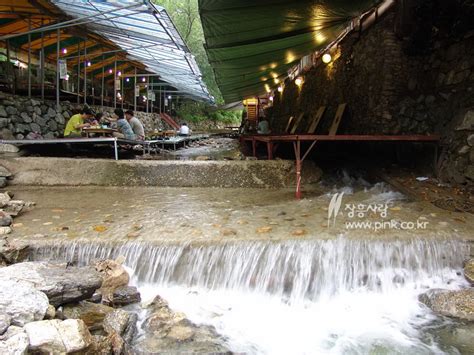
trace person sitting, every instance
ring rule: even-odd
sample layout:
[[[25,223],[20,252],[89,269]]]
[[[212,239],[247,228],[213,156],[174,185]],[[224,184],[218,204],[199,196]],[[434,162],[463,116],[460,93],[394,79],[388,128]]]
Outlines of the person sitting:
[[[129,110],[125,112],[125,117],[128,122],[130,125],[135,135],[137,141],[138,140],[144,140],[145,138],[145,134],[143,125],[140,121],[139,119],[134,116],[134,112],[130,110]]]
[[[82,112],[78,114],[72,116],[67,123],[64,132],[64,138],[74,138],[81,137],[82,129],[91,126],[91,125],[88,121],[94,116],[92,110],[89,108],[84,108]]]
[[[117,125],[117,128],[118,132],[114,132],[114,137],[130,140],[135,140],[135,135],[130,125],[125,118],[123,109],[117,107],[114,111],[115,116]]]
[[[189,136],[190,134],[190,130],[186,123],[182,123],[179,130],[179,136]]]
[[[269,125],[269,123],[265,117],[262,117],[259,123],[258,122],[257,133],[260,134],[269,134],[271,133]]]

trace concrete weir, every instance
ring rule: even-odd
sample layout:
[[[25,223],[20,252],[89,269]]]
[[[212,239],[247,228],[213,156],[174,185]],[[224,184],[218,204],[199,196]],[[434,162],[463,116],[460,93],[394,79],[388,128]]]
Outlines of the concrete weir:
[[[228,161],[146,161],[136,160],[118,161],[98,159],[78,159],[31,157],[1,159],[0,163],[12,172],[14,178],[10,183],[16,185],[72,186],[96,185],[101,186],[150,186],[183,187],[274,188],[290,187],[295,185],[295,169],[294,162],[285,160],[266,161],[262,160]],[[307,184],[317,182],[321,176],[321,170],[309,161],[303,170],[303,182]]]

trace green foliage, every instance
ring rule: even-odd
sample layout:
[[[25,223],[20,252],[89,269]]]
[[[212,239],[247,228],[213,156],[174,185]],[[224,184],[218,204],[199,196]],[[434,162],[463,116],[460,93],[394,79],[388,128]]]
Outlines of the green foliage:
[[[216,83],[212,68],[209,63],[204,46],[205,41],[199,13],[198,0],[153,0],[153,2],[164,7],[167,11],[191,52],[194,56],[203,76],[203,80],[207,86],[211,94],[215,97],[216,103],[223,103],[223,99]]]
[[[177,113],[181,120],[189,122],[198,122],[202,121],[211,120],[217,122],[232,124],[240,124],[242,114],[242,110],[232,111],[220,110],[216,110],[203,103],[189,101],[183,104],[177,109]]]

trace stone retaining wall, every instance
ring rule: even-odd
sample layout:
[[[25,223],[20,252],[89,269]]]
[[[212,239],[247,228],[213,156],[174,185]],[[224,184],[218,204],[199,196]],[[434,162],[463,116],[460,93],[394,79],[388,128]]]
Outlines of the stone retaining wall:
[[[444,151],[440,157],[439,175],[446,182],[474,185],[474,32],[471,25],[462,23],[471,19],[463,14],[471,8],[464,9],[462,4],[453,2],[451,10],[459,7],[459,13],[449,14],[440,9],[438,14],[414,20],[415,28],[410,37],[399,38],[394,31],[397,14],[394,10],[365,32],[347,38],[341,43],[337,59],[329,65],[320,64],[305,74],[304,83],[301,89],[292,82],[287,82],[282,95],[275,93],[272,126],[273,131],[282,131],[291,115],[295,117],[301,112],[306,115],[300,130],[306,130],[310,119],[322,104],[330,107],[319,129],[321,134],[325,134],[338,104],[348,103],[349,113],[342,122],[338,133],[367,134],[418,134],[437,133],[442,135]],[[429,21],[426,26],[421,21]],[[427,28],[432,30],[423,32]]]
[[[26,157],[22,158],[8,158],[2,159],[2,165],[12,173],[13,179],[9,183],[16,185],[79,186],[95,185],[102,186],[157,186],[180,187],[277,188],[294,186],[295,182],[294,162],[285,160],[263,161],[250,160],[240,161],[153,161],[125,160],[121,161],[94,159],[81,159]],[[318,182],[321,176],[321,170],[311,162],[306,162],[303,171],[303,184]]]

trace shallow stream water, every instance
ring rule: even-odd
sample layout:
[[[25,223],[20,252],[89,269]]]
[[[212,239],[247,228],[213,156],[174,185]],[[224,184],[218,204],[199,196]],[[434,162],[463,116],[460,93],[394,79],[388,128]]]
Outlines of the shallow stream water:
[[[168,300],[172,308],[184,312],[195,323],[213,325],[223,337],[231,350],[236,352],[266,354],[407,354],[466,353],[466,348],[441,335],[460,324],[435,315],[417,300],[418,295],[431,288],[457,289],[468,286],[461,273],[463,259],[468,256],[474,220],[424,204],[411,202],[382,184],[370,185],[362,181],[351,180],[342,186],[322,185],[306,193],[304,200],[296,201],[291,190],[133,188],[15,188],[16,198],[37,201],[38,207],[16,219],[14,237],[31,241],[36,247],[32,258],[75,261],[84,265],[97,258],[111,258],[123,255],[144,300],[150,300],[158,294]],[[385,218],[378,211],[366,212],[363,217],[350,217],[345,205],[368,206],[374,204],[388,204]],[[329,203],[334,194],[344,192],[341,213],[328,219]],[[375,229],[375,224],[353,226],[354,218],[359,222],[396,221],[390,227]],[[417,228],[397,229],[401,222],[417,222]]]

